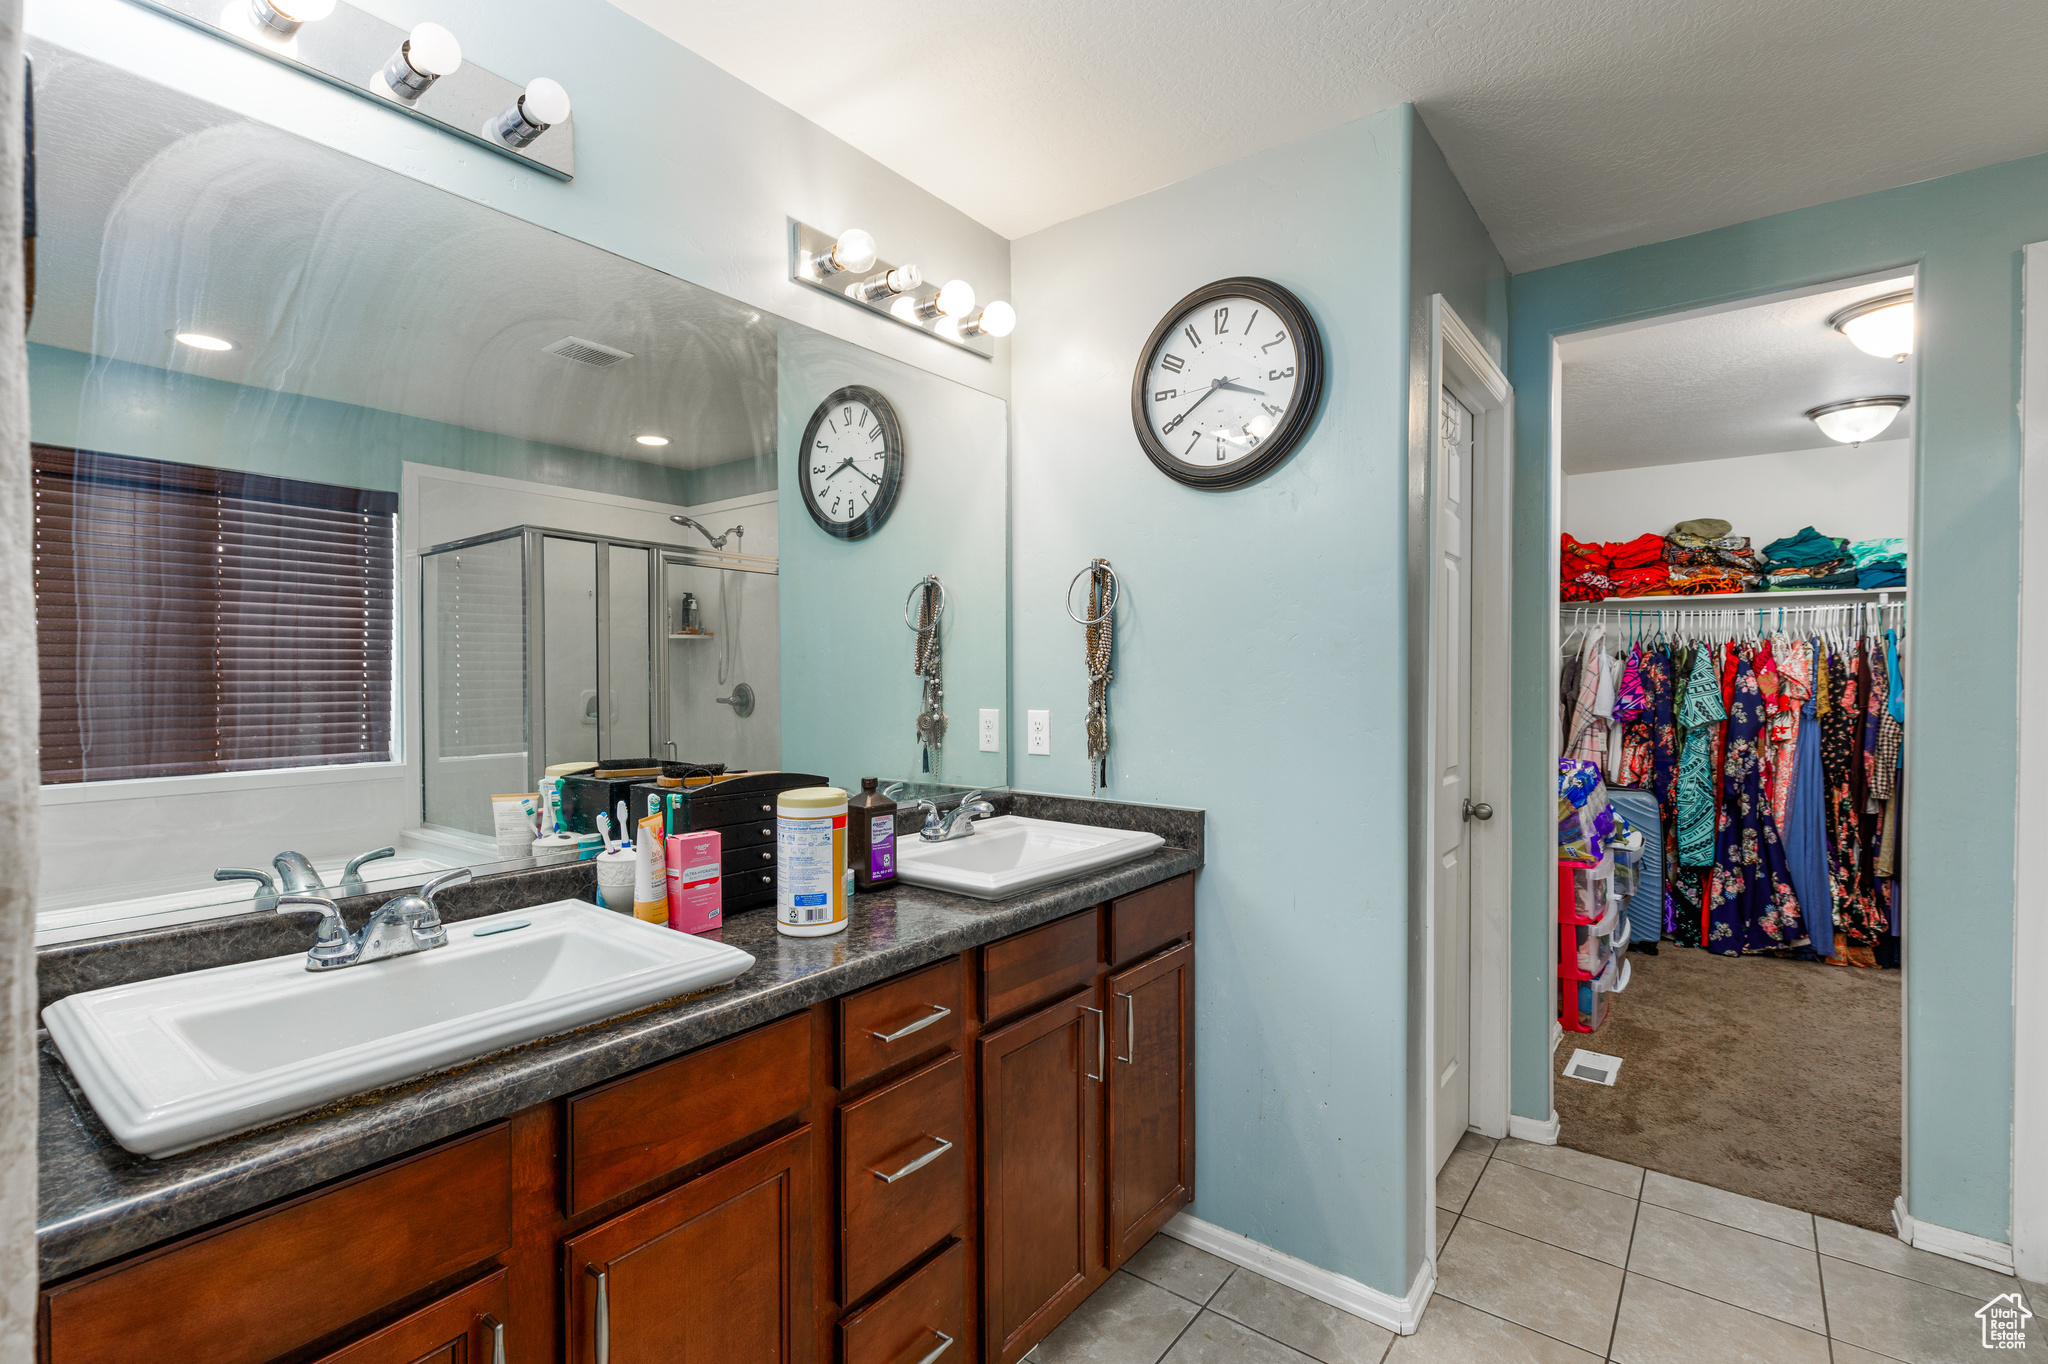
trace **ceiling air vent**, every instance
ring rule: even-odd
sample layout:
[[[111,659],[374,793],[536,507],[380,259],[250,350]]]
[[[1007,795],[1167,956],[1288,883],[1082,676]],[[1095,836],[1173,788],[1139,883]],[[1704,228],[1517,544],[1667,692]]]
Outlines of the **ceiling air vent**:
[[[544,352],[592,367],[605,368],[633,358],[632,353],[579,337],[569,336],[542,348]]]

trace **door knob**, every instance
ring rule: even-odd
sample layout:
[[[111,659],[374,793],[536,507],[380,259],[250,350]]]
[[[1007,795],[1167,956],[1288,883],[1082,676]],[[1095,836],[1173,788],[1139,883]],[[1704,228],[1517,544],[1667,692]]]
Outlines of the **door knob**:
[[[1463,803],[1463,818],[1467,821],[1476,819],[1482,821],[1490,820],[1494,812],[1490,804],[1482,803],[1475,803],[1467,797]]]

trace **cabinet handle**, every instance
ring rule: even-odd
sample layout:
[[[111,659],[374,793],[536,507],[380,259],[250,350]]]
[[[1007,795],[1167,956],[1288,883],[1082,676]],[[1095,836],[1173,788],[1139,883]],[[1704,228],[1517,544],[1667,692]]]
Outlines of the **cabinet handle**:
[[[874,1174],[886,1184],[891,1184],[923,1168],[953,1148],[953,1143],[942,1138],[932,1137],[930,1139],[938,1142],[937,1148],[913,1160],[893,1173],[885,1173],[880,1170],[873,1170]]]
[[[1116,997],[1124,1001],[1127,1021],[1127,1050],[1128,1054],[1116,1057],[1118,1061],[1126,1063],[1135,1063],[1135,1000],[1132,994],[1118,993]]]
[[[954,1342],[954,1338],[941,1331],[933,1328],[941,1343],[935,1348],[918,1360],[916,1364],[932,1364],[948,1351]]]
[[[594,1354],[595,1364],[609,1364],[609,1328],[608,1275],[593,1264],[586,1264],[586,1272],[596,1279],[596,1294],[593,1333]]]
[[[950,1015],[952,1011],[948,1007],[934,1004],[932,1013],[891,1033],[871,1032],[871,1036],[881,1043],[892,1043],[930,1026]]]
[[[1097,1069],[1095,1073],[1087,1074],[1086,1078],[1100,1083],[1104,1078],[1106,1047],[1105,1043],[1106,1025],[1102,1011],[1089,1006],[1079,1006],[1084,1012],[1095,1015],[1097,1044]]]
[[[492,1341],[490,1364],[506,1364],[504,1339],[505,1325],[492,1315],[487,1313],[481,1316],[480,1324],[491,1333]]]

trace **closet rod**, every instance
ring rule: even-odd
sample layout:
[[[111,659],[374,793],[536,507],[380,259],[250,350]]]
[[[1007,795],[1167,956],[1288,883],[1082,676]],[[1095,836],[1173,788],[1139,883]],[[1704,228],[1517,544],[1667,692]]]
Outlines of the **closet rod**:
[[[1906,588],[1855,589],[1838,588],[1834,589],[1795,589],[1741,593],[1663,594],[1623,598],[1613,597],[1596,601],[1559,603],[1566,608],[1579,606],[1629,609],[1636,603],[1672,604],[1699,604],[1717,602],[1736,602],[1784,604],[1790,598],[1852,604],[1862,601],[1894,604],[1903,603],[1907,595]]]

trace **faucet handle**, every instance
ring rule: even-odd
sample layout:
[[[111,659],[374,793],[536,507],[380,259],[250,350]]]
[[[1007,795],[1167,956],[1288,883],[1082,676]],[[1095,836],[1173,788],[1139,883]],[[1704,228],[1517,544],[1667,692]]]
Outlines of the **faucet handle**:
[[[275,909],[277,903],[276,886],[270,873],[255,869],[231,868],[218,868],[213,875],[216,882],[249,881],[257,883],[260,888],[255,896],[254,905],[258,912]]]
[[[470,882],[474,877],[474,869],[469,867],[461,867],[443,873],[431,879],[421,886],[417,895],[431,904],[434,896],[438,891],[450,885]]]
[[[366,852],[348,861],[344,869],[342,887],[347,893],[359,893],[366,889],[364,880],[360,873],[363,865],[370,862],[395,856],[395,846],[388,846]]]
[[[333,901],[324,897],[302,894],[287,894],[277,898],[276,911],[284,914],[314,912],[322,916],[314,945],[307,955],[308,970],[346,964],[354,959],[357,950],[341,914]]]

